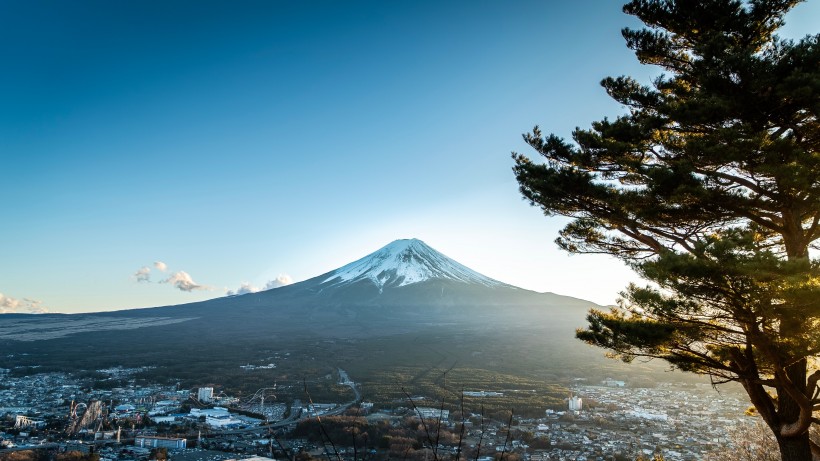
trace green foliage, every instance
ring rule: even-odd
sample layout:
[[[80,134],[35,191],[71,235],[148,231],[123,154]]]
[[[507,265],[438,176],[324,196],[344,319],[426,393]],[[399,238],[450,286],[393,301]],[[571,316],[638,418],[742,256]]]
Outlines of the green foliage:
[[[587,328],[576,333],[580,339],[605,348],[626,362],[638,357],[662,358],[681,370],[712,375],[717,381],[739,381],[768,426],[777,434],[784,459],[810,459],[808,432],[813,406],[820,403],[815,394],[820,372],[809,375],[808,363],[820,354],[820,265],[808,252],[820,236],[820,34],[795,42],[780,40],[774,35],[785,13],[798,2],[782,0],[739,1],[715,0],[705,2],[633,0],[623,10],[645,22],[647,29],[622,31],[628,45],[642,63],[660,66],[666,73],[647,86],[628,77],[606,78],[601,84],[611,97],[627,108],[627,114],[593,123],[589,130],[575,129],[572,144],[554,135],[544,136],[537,127],[523,138],[547,161],[540,164],[514,153],[516,175],[523,196],[547,214],[573,218],[556,239],[559,246],[569,252],[611,254],[625,261],[651,285],[627,287],[619,308],[609,312],[591,311]]]

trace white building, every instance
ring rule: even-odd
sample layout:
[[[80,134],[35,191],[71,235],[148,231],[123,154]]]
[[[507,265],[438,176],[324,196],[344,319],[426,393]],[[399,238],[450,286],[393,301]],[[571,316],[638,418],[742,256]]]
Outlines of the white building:
[[[604,386],[613,387],[625,387],[625,382],[623,381],[614,380],[611,378],[607,378],[601,382]]]
[[[192,408],[190,412],[190,417],[198,418],[204,415],[206,424],[212,427],[218,427],[222,428],[232,426],[239,426],[247,423],[233,417],[225,407],[215,407],[210,409],[202,409]]]
[[[136,410],[136,406],[129,404],[122,404],[115,407],[114,410],[117,414],[128,414]]]
[[[33,418],[23,415],[18,414],[15,418],[15,423],[14,427],[18,429],[22,429],[34,427],[37,428],[45,427],[46,423],[44,420]]]
[[[242,425],[243,423],[242,421],[234,418],[228,414],[228,415],[206,416],[206,425],[216,428],[223,428]]]
[[[449,420],[449,410],[436,408],[424,407],[416,407],[416,415],[423,419],[440,419],[444,421]]]
[[[224,407],[215,406],[217,407],[203,409],[197,408],[192,408],[189,413],[191,417],[198,418],[202,416],[209,417],[215,417],[230,416],[229,410]]]
[[[187,448],[187,439],[183,438],[172,438],[153,436],[139,436],[135,438],[135,446],[143,448],[156,448],[160,447],[165,448]]]
[[[339,406],[336,404],[310,403],[306,408],[308,414],[312,416],[321,415],[325,414]]]
[[[165,415],[172,412],[179,410],[179,402],[172,400],[162,400],[156,402],[153,407],[149,412],[148,415],[152,417],[159,415]]]
[[[208,403],[213,400],[213,387],[202,387],[198,389],[198,400],[202,402]]]
[[[582,399],[578,396],[572,396],[568,401],[568,409],[571,411],[581,411],[582,409]]]

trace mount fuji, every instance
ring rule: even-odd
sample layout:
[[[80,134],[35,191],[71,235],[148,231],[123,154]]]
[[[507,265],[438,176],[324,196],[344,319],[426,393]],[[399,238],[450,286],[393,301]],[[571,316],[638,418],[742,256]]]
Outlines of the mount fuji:
[[[255,351],[325,342],[357,344],[366,350],[365,344],[399,344],[409,338],[436,337],[455,342],[446,347],[458,348],[469,342],[493,347],[491,339],[516,342],[525,337],[537,339],[539,349],[577,348],[580,344],[573,338],[575,329],[584,326],[587,309],[600,306],[580,299],[522,289],[485,276],[449,258],[417,239],[395,241],[360,259],[307,280],[267,291],[223,297],[189,304],[74,315],[0,316],[0,348],[12,356],[42,365],[88,362],[88,366],[104,366],[119,363],[126,357],[133,363],[177,363],[182,350],[212,358],[227,355],[249,362]],[[10,358],[6,363],[0,356],[0,367],[16,366]]]
[[[473,270],[444,255],[418,239],[400,239],[393,242],[351,263],[301,282],[270,290],[231,298],[236,305],[263,307],[277,301],[317,308],[325,312],[331,307],[346,306],[361,309],[368,306],[381,308],[387,311],[401,308],[410,313],[420,310],[448,306],[456,311],[484,306],[545,306],[554,305],[591,307],[592,303],[574,298],[548,293],[539,293],[519,288],[488,277]]]
[[[386,287],[399,287],[427,281],[434,279],[481,285],[488,287],[511,287],[507,285],[478,273],[445,256],[418,239],[397,240],[362,258],[329,273],[331,275],[321,283],[329,287],[348,285],[366,280],[371,282],[382,290]]]

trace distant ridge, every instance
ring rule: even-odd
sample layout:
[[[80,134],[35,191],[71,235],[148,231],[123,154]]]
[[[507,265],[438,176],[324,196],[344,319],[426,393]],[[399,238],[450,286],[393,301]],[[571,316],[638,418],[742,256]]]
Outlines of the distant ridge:
[[[153,333],[179,339],[183,343],[194,341],[234,341],[238,338],[265,338],[273,336],[290,338],[311,337],[319,330],[325,337],[354,338],[410,333],[424,325],[460,325],[464,327],[477,322],[483,327],[527,327],[533,322],[571,322],[564,331],[569,335],[583,324],[586,311],[597,305],[580,299],[549,293],[539,293],[510,285],[480,274],[437,251],[419,239],[400,239],[393,242],[351,263],[301,282],[260,292],[221,297],[187,304],[74,315],[44,315],[19,317],[0,316],[0,340],[27,341],[74,337],[80,338],[86,333],[117,332],[111,340],[138,340],[150,326]],[[158,344],[169,341],[164,337]]]
[[[246,387],[263,386],[262,375],[249,372],[238,365],[268,363],[278,354],[277,378],[323,375],[340,367],[364,380],[387,376],[421,376],[456,366],[519,373],[542,369],[561,375],[602,360],[599,351],[579,346],[573,332],[584,325],[587,310],[601,306],[575,298],[523,289],[489,278],[440,253],[418,239],[397,240],[360,259],[304,281],[269,290],[179,305],[83,314],[0,316],[0,368],[32,367],[70,372],[115,367],[152,367],[146,372],[158,379],[183,379],[189,386],[220,381]]]

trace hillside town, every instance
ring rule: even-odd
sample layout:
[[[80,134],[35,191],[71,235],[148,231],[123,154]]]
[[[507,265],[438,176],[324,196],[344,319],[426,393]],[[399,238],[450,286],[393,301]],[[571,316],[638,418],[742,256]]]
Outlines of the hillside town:
[[[82,384],[79,378],[65,373],[36,373],[18,377],[9,370],[0,370],[0,459],[10,454],[44,450],[55,453],[77,452],[91,459],[109,461],[131,461],[166,458],[181,461],[212,461],[255,457],[308,460],[314,458],[334,458],[338,460],[385,459],[396,456],[398,434],[411,436],[404,455],[413,459],[454,459],[457,455],[485,461],[502,458],[513,460],[632,460],[641,455],[662,454],[665,460],[680,461],[698,460],[711,450],[731,444],[727,431],[754,419],[743,415],[747,406],[738,394],[718,391],[705,384],[661,384],[651,388],[631,387],[628,382],[608,379],[593,384],[581,379],[572,382],[565,409],[544,409],[543,418],[498,420],[476,414],[458,415],[442,407],[388,406],[369,402],[356,391],[355,401],[319,403],[299,401],[280,402],[261,393],[243,403],[240,399],[218,392],[212,387],[180,390],[177,386],[137,385],[130,378],[138,369],[115,368],[97,371],[124,380],[130,384],[110,389],[94,389]],[[390,435],[355,446],[348,440],[332,440],[334,424],[343,424],[348,416]],[[477,389],[464,391],[483,398],[499,397],[501,393]],[[341,369],[336,379],[355,390],[357,384]],[[430,439],[430,430],[438,434]]]

